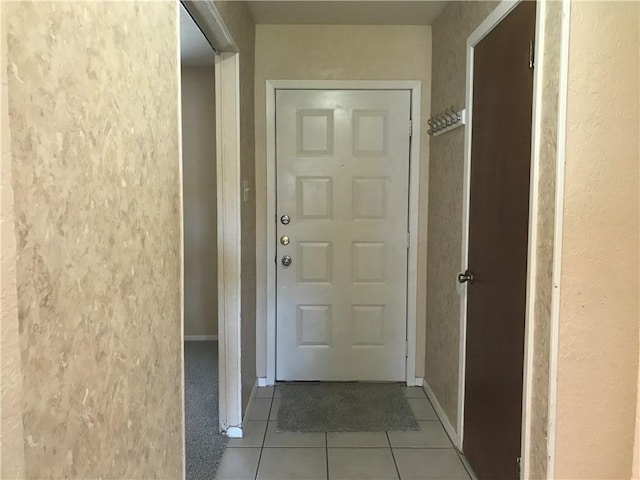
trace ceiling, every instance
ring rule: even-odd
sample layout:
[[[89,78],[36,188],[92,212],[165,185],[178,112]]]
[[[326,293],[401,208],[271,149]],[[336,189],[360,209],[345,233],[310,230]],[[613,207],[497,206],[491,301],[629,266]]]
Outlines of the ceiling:
[[[444,8],[447,1],[359,1],[345,0],[323,1],[281,1],[259,0],[247,2],[256,24],[318,24],[341,25],[431,25]]]
[[[204,36],[182,4],[180,4],[180,40],[181,62],[182,66],[213,66],[215,57],[214,51]]]

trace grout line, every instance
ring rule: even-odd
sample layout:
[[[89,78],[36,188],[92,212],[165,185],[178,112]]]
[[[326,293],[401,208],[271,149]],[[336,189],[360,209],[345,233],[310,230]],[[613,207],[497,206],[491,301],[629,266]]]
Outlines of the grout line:
[[[327,476],[327,480],[329,480],[329,470],[328,451],[328,434],[329,433],[325,432],[325,452],[326,466]]]
[[[399,470],[395,456],[393,447],[391,446],[390,439],[388,434],[389,433],[385,431],[385,434],[387,438],[388,443],[394,463],[398,477],[399,480],[401,480],[401,478]]]
[[[253,480],[257,480],[257,478],[264,448],[264,446],[269,425],[269,419],[271,412],[272,407],[273,409],[273,404],[275,392],[275,387],[271,397],[271,401],[268,414],[267,417],[265,429],[263,436],[262,444],[260,448],[260,453],[255,475]]]
[[[456,453],[457,452],[456,448],[451,446],[446,447],[440,446],[394,446],[396,447],[391,447],[392,449],[413,450],[456,450]],[[353,448],[357,448],[355,447],[350,447]],[[361,447],[356,447],[359,448]],[[376,447],[371,447],[374,448]]]

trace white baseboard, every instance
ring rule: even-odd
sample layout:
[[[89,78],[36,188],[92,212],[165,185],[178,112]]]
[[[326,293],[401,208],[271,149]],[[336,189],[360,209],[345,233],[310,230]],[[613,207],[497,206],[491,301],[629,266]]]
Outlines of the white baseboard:
[[[423,389],[432,404],[437,415],[443,426],[451,439],[454,443],[456,447],[461,451],[462,447],[459,443],[459,437],[456,431],[452,425],[448,417],[444,411],[430,387],[426,379],[423,379]]]
[[[240,427],[229,427],[225,432],[227,437],[232,438],[243,438],[243,429]]]
[[[185,335],[184,337],[184,341],[216,341],[218,340],[218,336],[216,335]]]
[[[415,380],[415,386],[417,386],[422,387],[424,383],[424,379],[422,378],[416,377]]]
[[[257,383],[258,387],[267,387],[267,381],[266,377],[260,377],[257,379]]]
[[[257,388],[259,385],[258,379],[257,378],[255,382],[250,395],[249,400],[247,404],[247,407],[244,413],[242,424],[243,429],[246,429],[247,425],[247,422],[249,418],[248,412],[251,410],[255,397]]]

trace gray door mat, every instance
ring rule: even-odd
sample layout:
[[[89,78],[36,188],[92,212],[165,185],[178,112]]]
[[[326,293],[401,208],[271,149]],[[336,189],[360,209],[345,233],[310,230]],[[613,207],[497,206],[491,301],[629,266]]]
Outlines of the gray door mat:
[[[281,392],[281,403],[278,413],[278,430],[293,432],[346,432],[369,431],[419,431],[419,425],[403,392],[403,385],[382,383],[355,383],[329,382],[299,383],[278,383],[278,388]]]

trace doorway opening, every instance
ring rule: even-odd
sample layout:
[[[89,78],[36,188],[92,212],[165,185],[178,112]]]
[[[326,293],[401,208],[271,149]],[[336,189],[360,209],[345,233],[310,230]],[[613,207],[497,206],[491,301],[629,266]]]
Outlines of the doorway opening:
[[[216,470],[227,442],[219,427],[218,322],[217,251],[216,137],[215,84],[215,65],[216,53],[184,6],[180,3],[180,63],[182,150],[182,167],[184,290],[183,304],[184,358],[185,458],[186,479],[204,478]]]

